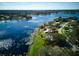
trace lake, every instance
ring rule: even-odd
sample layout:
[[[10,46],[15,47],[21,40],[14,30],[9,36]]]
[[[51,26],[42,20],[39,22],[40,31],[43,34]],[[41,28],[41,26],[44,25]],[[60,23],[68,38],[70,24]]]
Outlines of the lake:
[[[15,19],[11,21],[9,21],[9,20],[5,22],[6,21],[0,21],[0,55],[17,55],[15,56],[20,55],[26,55],[26,53],[28,50],[28,45],[25,44],[30,40],[28,39],[35,29],[39,27],[41,25],[50,21],[53,21],[53,19],[61,16],[62,17],[67,17],[74,16],[78,18],[79,18],[79,14],[66,14],[62,13],[52,14],[53,13],[46,15],[32,15],[32,19],[31,19],[28,21],[25,20],[21,21],[23,20],[16,21],[16,19]]]

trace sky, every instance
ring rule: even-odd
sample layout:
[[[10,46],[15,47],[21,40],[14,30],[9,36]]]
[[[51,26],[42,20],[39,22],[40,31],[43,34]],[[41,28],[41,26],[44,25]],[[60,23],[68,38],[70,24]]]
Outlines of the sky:
[[[79,9],[79,2],[0,2],[0,10],[55,10],[68,9]]]

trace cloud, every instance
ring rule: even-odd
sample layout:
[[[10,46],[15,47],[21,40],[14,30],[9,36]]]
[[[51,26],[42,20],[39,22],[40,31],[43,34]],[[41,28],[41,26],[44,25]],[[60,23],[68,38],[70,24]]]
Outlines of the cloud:
[[[54,9],[79,9],[79,3],[77,2],[71,3],[73,2],[29,2],[31,3],[27,2],[25,3],[23,2],[19,3],[18,1],[17,3],[13,2],[15,3],[9,2],[10,3],[6,2],[8,3],[4,2],[2,3],[1,1],[0,5],[0,9],[3,9],[1,10],[5,9],[16,10],[16,9],[27,10],[46,10],[47,8],[47,10],[51,9],[49,10]]]

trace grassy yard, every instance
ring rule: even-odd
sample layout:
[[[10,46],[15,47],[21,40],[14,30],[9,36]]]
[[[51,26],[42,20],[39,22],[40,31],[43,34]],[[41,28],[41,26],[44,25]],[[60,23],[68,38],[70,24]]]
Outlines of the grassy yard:
[[[33,43],[30,48],[29,55],[36,56],[37,55],[41,55],[39,54],[43,52],[41,49],[44,47],[45,43],[44,37],[44,33],[40,31],[37,31],[32,39],[33,39],[34,42]]]

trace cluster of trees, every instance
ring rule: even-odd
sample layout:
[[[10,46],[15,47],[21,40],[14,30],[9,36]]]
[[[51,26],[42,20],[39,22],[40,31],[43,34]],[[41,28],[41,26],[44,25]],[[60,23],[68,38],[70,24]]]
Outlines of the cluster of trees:
[[[13,14],[9,13],[11,14],[0,14],[0,21],[3,20],[13,20],[11,19],[20,20],[28,20],[32,18],[33,17],[29,14]]]

